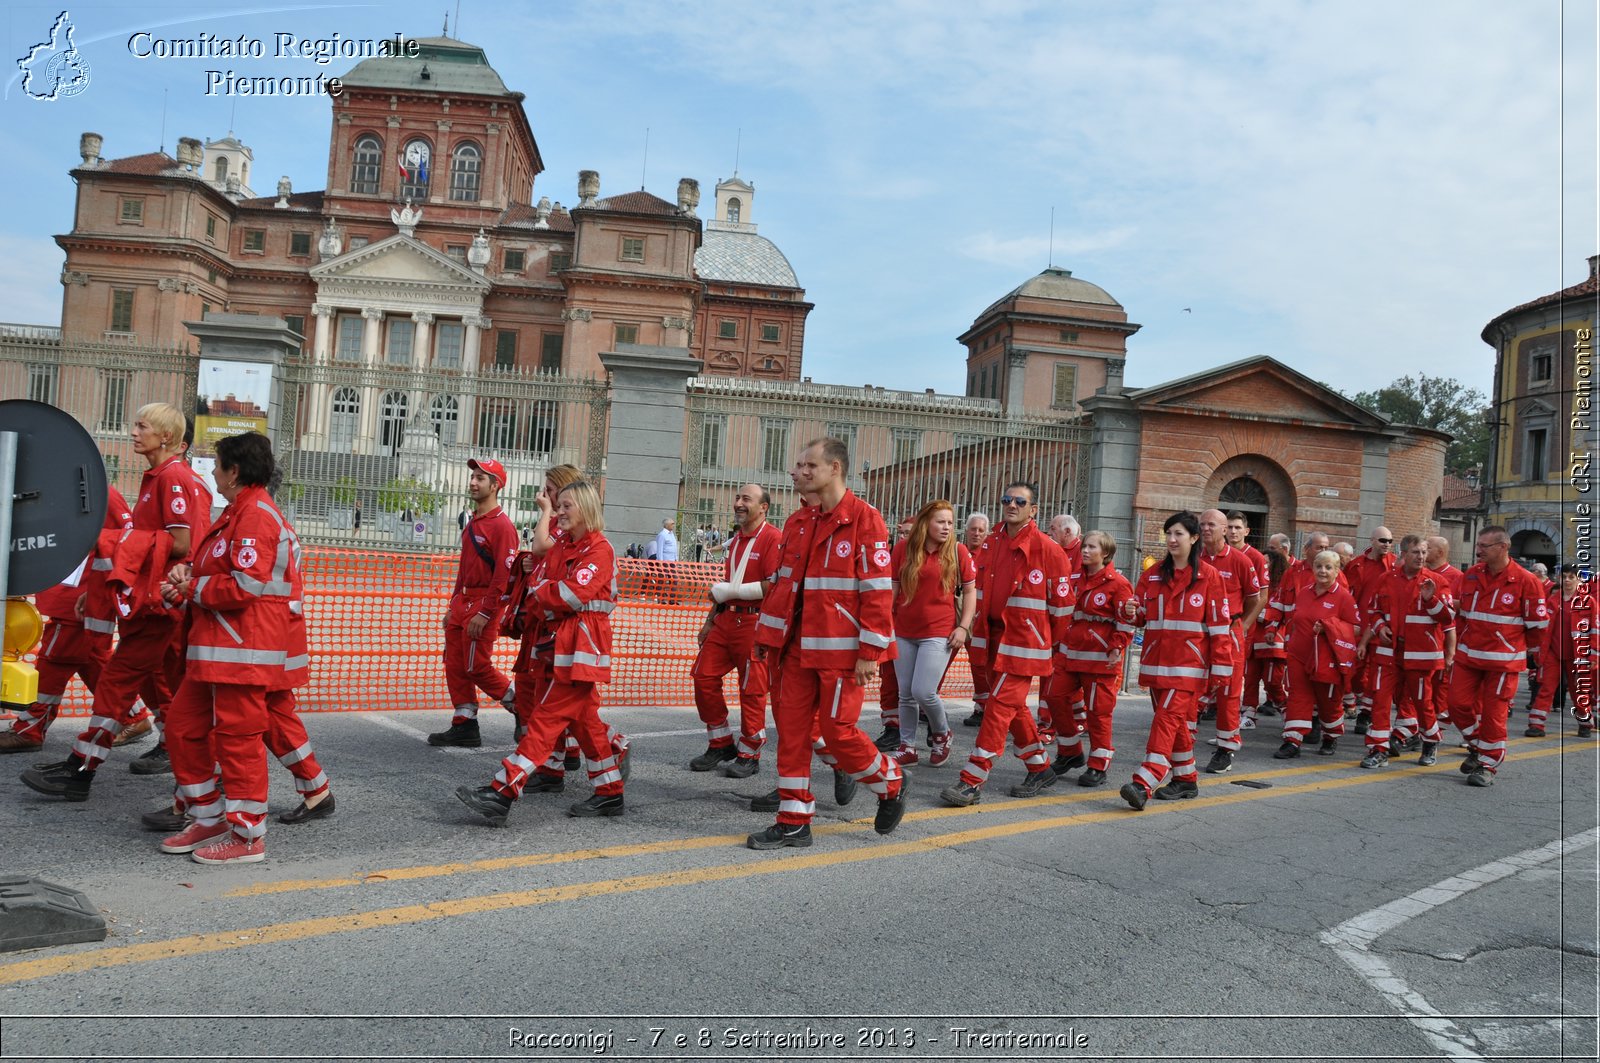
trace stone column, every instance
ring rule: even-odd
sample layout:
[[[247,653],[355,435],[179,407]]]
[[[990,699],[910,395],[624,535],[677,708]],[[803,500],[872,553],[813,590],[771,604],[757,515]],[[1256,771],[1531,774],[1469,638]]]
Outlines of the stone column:
[[[1007,416],[1020,416],[1024,413],[1026,400],[1025,391],[1025,369],[1028,356],[1026,352],[1009,349],[1006,352],[1008,374],[1004,407]]]
[[[324,445],[329,411],[329,386],[324,383],[312,383],[306,387],[305,409],[301,411],[301,426],[304,446],[308,449],[319,449]],[[313,364],[318,367],[328,366],[332,360],[333,321],[337,310],[330,304],[315,303],[312,308],[314,320]]]
[[[1113,535],[1118,545],[1119,568],[1126,573],[1128,565],[1138,565],[1137,544],[1133,542],[1136,524],[1135,503],[1138,489],[1142,430],[1140,415],[1131,400],[1119,394],[1113,395],[1100,393],[1082,400],[1080,407],[1094,419],[1090,443],[1089,486],[1086,512],[1077,515],[1085,528],[1097,527]]]
[[[676,513],[680,505],[687,380],[701,371],[702,361],[685,356],[682,348],[626,344],[626,351],[600,353],[600,360],[611,377],[612,402],[608,438],[605,489],[606,535],[619,554],[632,542],[652,539],[661,526],[661,520]]]
[[[483,333],[492,327],[492,319],[480,314],[468,314],[463,317],[465,329],[462,357],[462,372],[471,373],[478,372]]]
[[[363,393],[360,423],[355,448],[358,453],[376,453],[378,417],[382,391],[374,385],[362,389]],[[384,315],[384,310],[368,307],[361,310],[365,323],[362,340],[362,364],[364,369],[370,370],[378,365],[380,357]]]
[[[328,363],[331,359],[331,322],[336,312],[336,308],[327,304],[317,303],[311,308],[315,319],[313,353],[315,363],[320,365]]]
[[[416,311],[411,314],[411,318],[415,325],[413,353],[413,369],[419,371],[428,368],[431,363],[429,346],[431,342],[431,328],[434,318],[432,313],[424,311]],[[430,397],[420,390],[413,389],[410,394],[410,416],[415,417],[420,414],[426,415],[423,405],[430,401]]]

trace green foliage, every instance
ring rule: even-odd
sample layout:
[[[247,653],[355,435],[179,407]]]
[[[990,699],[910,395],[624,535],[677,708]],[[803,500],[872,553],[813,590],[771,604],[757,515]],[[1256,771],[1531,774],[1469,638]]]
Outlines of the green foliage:
[[[434,512],[438,504],[438,494],[428,485],[418,480],[407,478],[396,478],[378,491],[378,508],[383,511],[396,513],[408,510],[413,513]]]
[[[1404,376],[1375,391],[1363,391],[1349,397],[1355,402],[1400,424],[1431,428],[1449,433],[1455,437],[1446,450],[1445,470],[1458,476],[1487,462],[1490,435],[1484,394],[1453,379],[1420,374],[1417,378]]]
[[[341,476],[330,489],[329,494],[330,499],[335,505],[348,508],[353,506],[357,498],[356,482],[351,476]]]

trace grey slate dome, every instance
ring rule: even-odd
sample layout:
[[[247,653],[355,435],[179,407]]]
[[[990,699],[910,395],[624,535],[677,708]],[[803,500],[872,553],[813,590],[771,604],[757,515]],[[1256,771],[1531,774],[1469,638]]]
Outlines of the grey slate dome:
[[[1019,297],[1043,299],[1123,308],[1107,291],[1097,285],[1072,275],[1071,271],[1056,267],[1049,267],[1038,275],[1028,280],[990,305],[979,318],[1002,304]]]
[[[801,287],[796,275],[785,255],[769,240],[755,233],[723,230],[708,225],[703,235],[702,245],[695,254],[695,273],[703,280],[793,288]]]
[[[522,98],[523,94],[510,91],[495,70],[489,65],[484,51],[477,46],[445,37],[431,37],[417,40],[419,54],[414,58],[402,56],[369,58],[359,63],[339,79],[345,86],[367,88],[422,89],[435,92]],[[425,67],[428,75],[425,81],[422,76]]]

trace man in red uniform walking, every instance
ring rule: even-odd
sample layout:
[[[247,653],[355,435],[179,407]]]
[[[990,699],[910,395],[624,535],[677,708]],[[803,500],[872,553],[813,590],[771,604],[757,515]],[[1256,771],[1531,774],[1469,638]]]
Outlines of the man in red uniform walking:
[[[449,729],[428,735],[431,745],[476,747],[482,744],[477,717],[479,688],[501,703],[509,705],[510,679],[493,665],[492,648],[500,629],[499,618],[519,544],[517,529],[498,503],[498,495],[507,482],[503,464],[495,459],[475,458],[467,462],[470,471],[468,493],[474,511],[463,529],[458,575],[443,623],[445,638],[444,660],[446,681],[454,712]]]
[[[1365,657],[1370,642],[1377,661],[1372,673],[1374,702],[1366,739],[1367,755],[1360,765],[1365,768],[1381,767],[1417,740],[1422,751],[1419,763],[1425,766],[1435,764],[1441,733],[1433,708],[1432,688],[1443,666],[1446,635],[1454,620],[1453,598],[1448,587],[1441,587],[1436,576],[1425,569],[1426,545],[1419,536],[1407,535],[1400,541],[1400,565],[1377,586],[1368,611],[1368,624],[1361,635],[1359,657]]]
[[[1380,526],[1373,531],[1367,550],[1353,558],[1344,567],[1343,572],[1356,603],[1361,629],[1371,628],[1369,612],[1372,597],[1383,581],[1394,569],[1393,534],[1388,528]],[[1376,666],[1376,656],[1370,656],[1363,662],[1358,662],[1350,677],[1350,692],[1354,695],[1358,709],[1357,721],[1353,732],[1365,735],[1371,718],[1374,673]]]
[[[1451,720],[1469,742],[1469,753],[1461,768],[1470,786],[1491,787],[1505,754],[1509,706],[1517,691],[1518,674],[1525,670],[1528,651],[1541,649],[1548,630],[1548,611],[1538,579],[1510,559],[1510,538],[1505,528],[1494,524],[1480,531],[1474,551],[1478,561],[1464,573],[1458,612],[1458,647],[1451,680],[1449,701]]]
[[[767,595],[759,623],[769,638],[758,637],[758,657],[776,656],[782,675],[774,712],[779,731],[778,765],[780,805],[774,825],[746,839],[752,849],[810,846],[814,799],[810,790],[813,728],[820,724],[820,736],[841,771],[879,795],[874,830],[885,835],[896,829],[904,814],[905,780],[899,765],[876,747],[857,724],[866,687],[892,643],[892,572],[887,529],[879,512],[849,491],[843,480],[850,456],[844,442],[824,437],[809,443],[796,464],[796,488],[819,499],[808,530],[809,541],[789,579],[774,586],[787,592]]]
[[[1427,549],[1426,567],[1433,573],[1439,586],[1447,589],[1453,601],[1459,602],[1464,573],[1450,563],[1450,541],[1441,536],[1430,536],[1425,541]],[[1453,619],[1445,634],[1445,645],[1442,671],[1435,677],[1432,693],[1435,717],[1442,725],[1449,720],[1448,698],[1449,687],[1458,640],[1459,619]]]
[[[1223,673],[1226,682],[1217,690],[1214,703],[1217,748],[1204,770],[1208,773],[1219,774],[1232,770],[1234,753],[1243,745],[1240,740],[1246,635],[1266,602],[1255,561],[1226,541],[1227,517],[1221,510],[1209,509],[1200,515],[1201,543],[1204,560],[1217,572],[1227,597],[1232,653]]]
[[[766,661],[752,659],[757,622],[768,581],[779,565],[781,533],[766,520],[771,498],[765,487],[752,483],[743,486],[735,496],[733,509],[739,528],[726,545],[723,579],[709,588],[713,605],[698,634],[699,651],[692,669],[696,708],[708,731],[708,749],[689,763],[692,771],[719,769],[730,778],[748,778],[756,773],[764,741],[769,683]],[[738,674],[741,715],[737,745],[723,691],[723,679],[730,671]]]

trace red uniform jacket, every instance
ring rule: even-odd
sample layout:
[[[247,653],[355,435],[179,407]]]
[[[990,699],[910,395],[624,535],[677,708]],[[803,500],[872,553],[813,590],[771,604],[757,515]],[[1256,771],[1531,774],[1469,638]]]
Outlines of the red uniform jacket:
[[[1582,583],[1572,599],[1564,600],[1560,590],[1555,590],[1548,596],[1546,606],[1552,623],[1546,646],[1555,663],[1577,667],[1592,665],[1596,650],[1595,642],[1600,625],[1600,597],[1596,596],[1589,584]]]
[[[1164,582],[1161,564],[1151,565],[1140,578],[1134,592],[1139,606],[1137,623],[1147,631],[1141,655],[1140,684],[1149,688],[1204,691],[1228,679],[1234,666],[1227,596],[1217,571],[1201,559],[1198,544],[1191,555],[1199,569],[1196,575],[1189,566],[1175,570],[1172,584]]]
[[[35,602],[42,615],[63,623],[82,626],[91,633],[108,637],[115,629],[115,610],[104,578],[112,566],[109,558],[99,558],[93,551],[86,560],[81,578],[76,586],[61,584],[36,594]],[[102,530],[119,531],[130,529],[133,525],[132,513],[123,497],[115,488],[108,488],[108,506]],[[78,619],[76,611],[77,599],[87,596],[83,620]]]
[[[253,486],[243,488],[194,550],[185,675],[199,681],[284,689],[291,684],[291,608],[299,581],[294,537],[264,488]]]
[[[610,681],[612,634],[610,618],[616,599],[616,566],[613,548],[602,533],[592,530],[574,542],[561,537],[546,554],[540,580],[532,587],[531,598],[554,634],[554,675],[565,682],[605,683]]]
[[[1313,582],[1298,586],[1292,599],[1286,600],[1282,596],[1269,607],[1275,615],[1275,620],[1286,628],[1285,650],[1287,656],[1301,663],[1316,682],[1327,683],[1337,681],[1355,662],[1358,616],[1353,595],[1344,587],[1336,585],[1325,593],[1319,593]],[[1323,627],[1321,635],[1316,634],[1315,626],[1320,621]]]
[[[164,530],[129,529],[121,531],[101,531],[95,552],[110,563],[103,573],[114,598],[114,606],[119,618],[163,615],[176,619],[177,615],[161,598],[161,587],[173,561],[171,557],[172,535]]]
[[[1395,569],[1394,554],[1384,555],[1381,560],[1374,560],[1362,552],[1345,564],[1342,574],[1347,577],[1349,588],[1357,604],[1358,613],[1364,622],[1368,615],[1372,599],[1383,579]]]
[[[797,575],[810,548],[811,531],[820,512],[816,506],[804,505],[786,519],[780,533],[778,566],[769,578],[769,588],[764,596],[755,639],[756,644],[774,648],[781,647],[788,637],[789,620],[796,606],[800,589]]]
[[[1077,589],[1077,597],[1065,640],[1058,645],[1057,667],[1061,671],[1090,674],[1118,674],[1121,668],[1121,659],[1136,629],[1123,614],[1124,605],[1134,598],[1133,588],[1127,579],[1108,564],[1096,572],[1084,574]]]
[[[979,552],[990,554],[989,562],[980,566],[977,582],[978,618],[994,615],[987,603],[1002,602],[999,627],[977,623],[968,651],[977,654],[992,675],[1048,676],[1053,673],[1055,648],[1066,639],[1073,611],[1070,562],[1061,547],[1030,521],[1014,539],[1002,528],[987,539]],[[1002,550],[1011,552],[1009,560],[1000,558]]]
[[[742,561],[743,570],[739,583],[769,583],[780,567],[782,534],[773,524],[764,521],[752,539],[741,531],[735,532],[727,541],[723,566],[723,582],[733,581],[736,570]],[[759,600],[735,600],[726,603],[727,607],[760,611]]]
[[[1397,662],[1406,671],[1430,672],[1442,670],[1444,666],[1445,634],[1451,627],[1455,614],[1452,596],[1444,580],[1425,568],[1409,579],[1400,566],[1378,584],[1367,619],[1367,629],[1375,631],[1381,625],[1388,625],[1394,645],[1385,645],[1375,638],[1369,645],[1378,657]],[[1433,583],[1435,590],[1431,602],[1423,603],[1420,590],[1425,581]]]
[[[1491,574],[1483,563],[1473,565],[1464,574],[1458,609],[1458,635],[1457,660],[1480,670],[1515,673],[1525,671],[1528,651],[1537,651],[1544,643],[1548,627],[1548,613],[1538,579],[1514,562],[1509,562],[1498,576]]]
[[[484,615],[492,625],[497,621],[502,602],[509,589],[512,568],[518,552],[519,540],[515,525],[499,506],[486,514],[470,518],[462,531],[461,550],[457,576],[449,606],[450,618],[461,625],[474,615]]]
[[[852,671],[858,659],[872,661],[893,658],[891,553],[885,523],[877,510],[847,490],[839,504],[826,514],[818,508],[807,517],[810,527],[802,530],[807,542],[803,549],[785,550],[777,587],[788,583],[791,592],[764,598],[760,625],[777,633],[780,645],[792,634],[798,636],[801,666],[821,671]],[[757,641],[773,637],[760,629]],[[785,580],[782,567],[791,567],[792,575]]]

